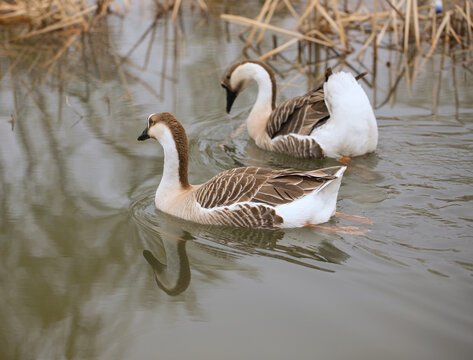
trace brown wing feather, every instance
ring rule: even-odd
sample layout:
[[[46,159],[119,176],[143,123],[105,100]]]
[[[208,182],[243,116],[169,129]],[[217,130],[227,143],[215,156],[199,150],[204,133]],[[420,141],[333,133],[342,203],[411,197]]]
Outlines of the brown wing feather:
[[[303,135],[309,135],[317,127],[322,125],[328,120],[330,116],[324,100],[324,95],[323,84],[314,90],[313,90],[302,96],[291,99],[284,102],[274,109],[269,118],[266,129],[271,140],[278,136],[294,134]],[[325,78],[326,82],[332,74],[332,70],[330,67],[326,69]],[[356,75],[355,79],[358,80],[365,76],[367,72]]]
[[[282,103],[271,113],[267,126],[267,133],[271,138],[275,138],[276,136],[292,134],[309,135],[311,132],[320,122],[325,121],[329,118],[329,113],[324,101],[324,95],[323,86],[311,91],[305,95],[293,98]]]
[[[315,139],[311,137],[302,137],[296,134],[290,134],[288,135],[284,135],[273,139],[272,144],[272,150],[276,152],[282,153],[289,154],[295,157],[302,158],[324,158],[325,154],[323,150]]]
[[[213,224],[226,225],[231,225],[241,227],[247,227],[265,229],[273,229],[279,227],[283,222],[283,218],[276,214],[276,211],[272,208],[263,204],[255,204],[241,203],[230,211],[228,211],[217,209],[211,214]]]
[[[238,202],[250,201],[254,196],[263,183],[267,180],[267,174],[272,170],[254,167],[243,167],[225,171],[215,176],[207,182],[202,185],[197,191],[195,195],[196,201],[204,208],[211,208],[231,205]]]
[[[238,168],[225,171],[217,175],[204,184],[196,191],[195,196],[196,201],[204,208],[211,208],[228,206],[240,202],[248,202],[259,203],[274,206],[290,202],[316,189],[321,186],[326,182],[335,178],[333,175],[340,167],[335,167],[305,172],[288,170],[276,170],[254,167]]]
[[[291,202],[315,190],[320,187],[328,181],[333,180],[335,177],[322,169],[310,172],[285,171],[269,179],[266,183],[262,185],[260,189],[255,195],[252,200],[254,202],[259,202],[274,206]],[[332,168],[328,168],[329,172],[332,172]],[[335,167],[336,171],[341,167]]]

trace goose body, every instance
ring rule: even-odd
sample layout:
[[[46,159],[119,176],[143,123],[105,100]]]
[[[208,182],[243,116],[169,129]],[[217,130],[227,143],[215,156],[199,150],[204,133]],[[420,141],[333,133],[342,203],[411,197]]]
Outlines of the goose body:
[[[163,175],[155,196],[155,205],[159,210],[181,218],[203,224],[224,225],[257,228],[280,228],[299,227],[326,222],[335,212],[338,193],[342,177],[346,167],[339,166],[309,171],[277,170],[255,167],[244,167],[227,170],[215,176],[202,185],[189,185],[187,174],[188,162],[188,144],[186,132],[180,123],[171,113],[152,114],[148,119],[148,125],[137,140],[145,140],[151,137],[157,139],[164,149],[164,166]]]
[[[249,135],[259,147],[271,151],[288,154],[300,158],[339,158],[345,156],[357,156],[372,152],[376,149],[378,137],[377,123],[367,95],[351,73],[343,72],[332,73],[330,69],[326,74],[326,80],[324,84],[304,95],[286,101],[276,107],[276,83],[273,72],[263,61],[245,60],[231,66],[224,75],[222,85],[227,91],[227,112],[229,112],[235,99],[252,79],[258,83],[258,94],[254,105],[246,121]]]

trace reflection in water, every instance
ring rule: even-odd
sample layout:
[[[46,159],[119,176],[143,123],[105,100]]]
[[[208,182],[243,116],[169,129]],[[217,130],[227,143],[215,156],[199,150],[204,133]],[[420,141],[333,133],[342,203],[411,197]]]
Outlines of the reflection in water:
[[[151,199],[148,197],[134,203],[132,207],[133,218],[136,222],[139,228],[138,232],[142,242],[148,249],[143,250],[143,255],[153,270],[158,287],[165,291],[168,295],[175,296],[183,292],[188,288],[191,278],[191,268],[186,245],[191,240],[194,244],[193,251],[204,252],[208,258],[214,257],[230,259],[237,259],[247,254],[258,255],[281,260],[313,269],[329,272],[335,272],[333,268],[320,265],[326,263],[343,264],[350,256],[336,247],[329,240],[313,238],[306,242],[300,236],[293,238],[280,230],[259,230],[221,226],[203,225],[185,221],[155,210]]]
[[[189,285],[191,277],[189,262],[186,251],[186,241],[182,240],[163,240],[165,245],[166,257],[166,264],[161,263],[150,251],[146,250],[143,251],[143,255],[146,260],[151,266],[154,272],[157,285],[170,296],[175,296],[186,290]]]

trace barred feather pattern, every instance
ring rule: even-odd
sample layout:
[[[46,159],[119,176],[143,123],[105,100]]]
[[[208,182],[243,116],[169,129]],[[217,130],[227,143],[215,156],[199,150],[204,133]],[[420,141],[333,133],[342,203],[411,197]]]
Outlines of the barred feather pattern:
[[[196,193],[196,201],[204,208],[211,208],[231,205],[240,202],[250,201],[256,194],[266,179],[267,175],[272,170],[255,167],[246,167],[244,168],[236,168],[225,171],[217,175],[201,186]]]
[[[291,202],[321,187],[328,181],[335,179],[333,174],[341,168],[337,167],[309,171],[276,170],[254,167],[236,168],[222,172],[199,187],[194,195],[195,200],[202,208],[212,210],[204,213],[206,218],[200,221],[216,224],[260,228],[277,228],[283,223],[283,219],[275,212],[275,206]]]
[[[300,158],[324,158],[325,154],[323,150],[314,138],[306,136],[294,135],[290,134],[290,135],[279,136],[271,141],[271,151],[288,154],[295,157]]]
[[[230,212],[228,209],[218,209],[210,213],[208,219],[212,224],[223,225],[228,225],[240,227],[246,227],[264,229],[270,229],[279,228],[283,222],[283,218],[275,213],[277,212],[271,207],[263,205],[251,205],[247,203],[236,205]]]
[[[329,118],[329,113],[324,100],[324,94],[323,87],[321,87],[304,95],[290,99],[280,104],[271,114],[267,124],[266,129],[268,136],[273,139],[278,136],[292,134],[309,135],[315,127],[319,126]]]

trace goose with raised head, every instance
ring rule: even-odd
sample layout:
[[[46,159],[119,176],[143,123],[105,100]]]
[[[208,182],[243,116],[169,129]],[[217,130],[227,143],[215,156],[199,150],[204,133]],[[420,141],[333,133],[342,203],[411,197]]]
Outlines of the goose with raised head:
[[[327,69],[325,82],[319,87],[302,96],[290,99],[276,106],[276,82],[272,69],[263,62],[254,60],[244,60],[229,67],[223,77],[221,84],[227,92],[227,113],[229,113],[238,94],[245,89],[251,80],[255,80],[258,86],[258,93],[253,107],[246,121],[248,133],[258,146],[267,150],[291,155],[300,158],[337,158],[358,156],[375,151],[378,139],[377,122],[367,95],[357,81],[363,74],[354,77],[351,73],[343,72],[332,73],[331,68]]]
[[[286,228],[308,226],[328,221],[335,212],[338,193],[345,166],[338,166],[310,171],[276,170],[251,166],[231,169],[218,174],[202,185],[191,185],[188,180],[188,142],[186,133],[180,122],[171,113],[157,113],[149,116],[147,127],[137,139],[141,141],[151,138],[158,140],[164,149],[164,162],[163,175],[155,195],[155,205],[159,210],[181,218],[203,224],[224,225],[257,228]]]

